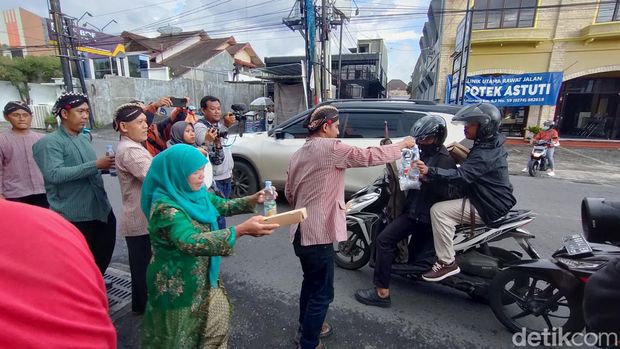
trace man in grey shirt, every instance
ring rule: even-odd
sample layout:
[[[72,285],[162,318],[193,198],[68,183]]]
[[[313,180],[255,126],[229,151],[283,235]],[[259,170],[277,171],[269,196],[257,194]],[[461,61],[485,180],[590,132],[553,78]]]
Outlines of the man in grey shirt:
[[[209,155],[223,152],[223,158],[220,164],[214,161],[213,166],[213,175],[216,186],[224,198],[229,198],[232,190],[232,172],[234,165],[234,161],[230,149],[226,146],[227,138],[228,128],[232,126],[235,122],[235,117],[231,114],[222,117],[220,100],[213,96],[206,96],[201,99],[200,106],[205,118],[199,120],[195,126],[196,134],[205,134],[205,141],[204,146],[208,148]],[[220,229],[224,229],[226,226],[225,218],[221,215],[218,219],[218,224]],[[203,132],[205,127],[208,132]]]

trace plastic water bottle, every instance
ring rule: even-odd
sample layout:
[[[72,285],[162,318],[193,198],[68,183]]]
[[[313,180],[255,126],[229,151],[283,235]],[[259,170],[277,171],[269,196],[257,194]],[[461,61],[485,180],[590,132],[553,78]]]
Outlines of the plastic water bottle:
[[[272,182],[268,180],[265,181],[265,186],[264,190],[265,194],[265,199],[263,204],[264,206],[264,216],[267,217],[277,214],[277,210],[276,201],[277,194],[275,190],[272,186]]]
[[[110,143],[108,146],[107,144],[106,155],[107,156],[114,156],[115,154],[113,147]],[[117,176],[117,173],[115,167],[111,167],[110,169],[105,172],[106,173],[110,174],[112,176]]]
[[[419,180],[419,171],[417,167],[418,166],[413,165],[414,162],[420,158],[419,155],[419,149],[417,145],[414,146],[414,147],[410,149],[412,156],[411,165],[410,163],[409,178],[414,182],[418,182]]]
[[[412,149],[407,148],[403,148],[401,151],[401,163],[399,176],[408,176],[413,160],[414,154],[412,150]]]
[[[401,154],[401,159],[399,169],[399,183],[401,190],[420,189],[419,172],[417,167],[413,162],[419,159],[419,149],[416,145],[412,148],[408,148],[402,149]]]

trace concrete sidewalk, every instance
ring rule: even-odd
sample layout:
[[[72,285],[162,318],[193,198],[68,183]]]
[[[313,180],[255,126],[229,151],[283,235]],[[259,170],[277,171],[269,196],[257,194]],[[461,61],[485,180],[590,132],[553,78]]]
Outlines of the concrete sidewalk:
[[[620,150],[614,149],[585,148],[583,149],[558,147],[555,151],[555,178],[558,179],[582,183],[610,185],[620,185]],[[522,172],[522,169],[526,167],[532,147],[525,144],[523,145],[507,145],[509,168],[510,175],[517,175],[530,176],[527,172]],[[548,177],[544,172],[540,177]]]

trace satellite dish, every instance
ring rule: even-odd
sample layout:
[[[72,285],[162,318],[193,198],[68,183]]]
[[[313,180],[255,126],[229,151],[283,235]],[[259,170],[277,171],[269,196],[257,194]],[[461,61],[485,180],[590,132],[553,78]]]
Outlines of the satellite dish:
[[[182,28],[178,27],[170,26],[172,25],[168,25],[166,26],[160,27],[156,30],[162,35],[176,35],[181,33],[182,32]]]

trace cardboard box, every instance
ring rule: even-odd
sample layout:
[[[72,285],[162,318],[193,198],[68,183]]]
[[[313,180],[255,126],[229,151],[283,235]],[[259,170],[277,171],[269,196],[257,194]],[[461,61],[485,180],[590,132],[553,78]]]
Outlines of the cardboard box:
[[[262,222],[269,223],[276,223],[282,226],[289,225],[301,222],[307,218],[307,212],[305,207],[298,209],[289,211],[281,213],[271,216],[265,218]]]
[[[456,142],[453,142],[446,147],[452,157],[457,164],[460,164],[464,162],[468,155],[470,150],[468,148],[461,144]]]

